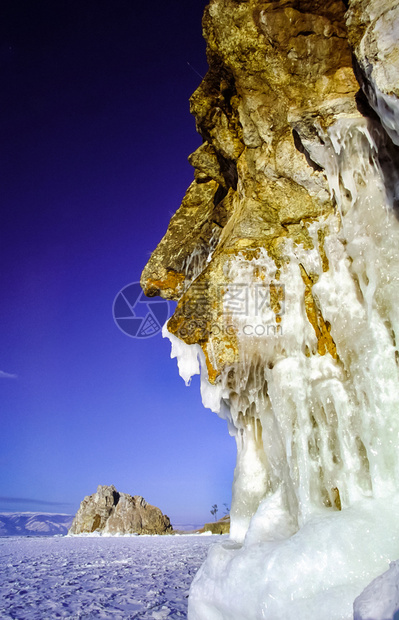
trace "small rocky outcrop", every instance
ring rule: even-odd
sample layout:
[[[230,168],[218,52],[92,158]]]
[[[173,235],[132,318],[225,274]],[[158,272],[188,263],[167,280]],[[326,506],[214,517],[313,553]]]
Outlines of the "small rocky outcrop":
[[[208,523],[205,524],[203,529],[205,533],[208,531],[214,534],[230,534],[230,515],[226,515],[217,521]]]
[[[147,503],[144,498],[138,495],[134,496],[124,493],[119,493],[113,485],[105,486],[99,485],[96,493],[85,497],[78,510],[69,531],[72,535],[91,533],[96,531],[106,534],[167,534],[173,530],[168,516],[164,515],[160,509]]]

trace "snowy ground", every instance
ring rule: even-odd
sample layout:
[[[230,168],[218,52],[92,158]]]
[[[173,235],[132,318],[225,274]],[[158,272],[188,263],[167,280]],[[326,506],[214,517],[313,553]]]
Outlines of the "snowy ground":
[[[91,618],[120,620],[137,619],[186,619],[188,591],[194,575],[204,560],[210,545],[220,541],[222,536],[178,536],[98,537],[10,538],[0,539],[0,619],[47,620],[58,618],[78,619]]]

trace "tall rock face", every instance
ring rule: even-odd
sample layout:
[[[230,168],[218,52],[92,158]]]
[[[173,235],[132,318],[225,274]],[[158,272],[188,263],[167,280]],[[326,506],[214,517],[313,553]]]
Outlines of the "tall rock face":
[[[163,534],[170,533],[173,529],[167,516],[162,514],[160,509],[150,505],[140,496],[131,496],[127,494],[118,492],[113,485],[109,486],[99,485],[96,493],[84,498],[70,528],[69,533],[74,535],[91,533],[96,531],[105,534]]]
[[[200,371],[203,404],[226,419],[238,445],[231,512],[231,549],[225,544],[213,551],[193,584],[189,608],[192,619],[226,618],[350,618],[352,602],[369,580],[387,568],[388,561],[399,557],[399,546],[388,533],[395,525],[399,484],[399,226],[397,215],[399,193],[398,150],[399,3],[389,0],[315,0],[211,0],[202,19],[210,69],[189,103],[204,144],[190,156],[195,177],[167,231],[144,270],[141,283],[146,294],[177,300],[177,308],[164,330],[185,381]],[[250,582],[252,597],[244,597]]]

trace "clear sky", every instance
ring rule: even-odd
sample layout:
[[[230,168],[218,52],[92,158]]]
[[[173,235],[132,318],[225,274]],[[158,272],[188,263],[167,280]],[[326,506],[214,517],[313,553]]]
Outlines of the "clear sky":
[[[209,520],[211,504],[230,502],[236,448],[224,421],[202,407],[197,380],[186,389],[170,356],[170,344],[159,336],[138,340],[124,335],[113,322],[112,303],[119,290],[138,279],[149,255],[162,237],[194,174],[186,157],[201,144],[187,101],[207,69],[201,21],[205,0],[136,2],[131,0],[2,0],[0,8],[0,218],[0,287],[0,510],[74,512],[85,495],[95,492],[98,484],[114,484],[119,491],[143,495],[147,501],[160,507],[175,523]]]

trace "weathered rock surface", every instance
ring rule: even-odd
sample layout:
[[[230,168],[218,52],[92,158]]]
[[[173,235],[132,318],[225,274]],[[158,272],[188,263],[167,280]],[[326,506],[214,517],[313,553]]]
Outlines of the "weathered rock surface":
[[[99,485],[96,493],[84,498],[69,530],[69,534],[82,534],[96,531],[106,534],[169,534],[173,529],[167,516],[162,514],[160,509],[147,503],[142,496],[133,496],[118,492],[113,485],[109,486]]]
[[[208,46],[209,72],[191,99],[191,109],[204,143],[189,159],[195,167],[195,180],[188,190],[180,208],[173,217],[166,235],[152,256],[142,275],[142,285],[147,295],[160,295],[180,301],[167,329],[189,344],[200,343],[208,365],[209,378],[213,382],[223,368],[239,359],[235,334],[212,334],[212,326],[219,324],[223,311],[220,292],[226,280],[226,265],[234,255],[244,252],[248,258],[255,256],[260,248],[265,248],[279,270],[288,260],[285,249],[288,241],[310,250],[314,245],[306,226],[310,221],[334,213],[334,204],[322,166],[323,134],[341,114],[359,116],[355,97],[359,86],[352,69],[351,49],[348,43],[344,19],[345,7],[341,1],[237,2],[232,1],[211,1],[205,12],[203,24]],[[318,336],[318,350],[332,352],[334,348],[323,318],[316,314],[310,294],[307,312]],[[313,274],[303,273],[305,285],[310,286]],[[320,228],[321,252],[325,230]],[[278,299],[275,308],[278,323]]]
[[[399,6],[396,1],[388,0],[351,0],[349,10],[346,16],[349,40],[355,53],[357,66],[357,77],[371,105],[382,120],[384,127],[396,145],[399,145],[399,136],[397,128],[399,120],[398,98],[399,94]]]
[[[323,282],[332,281],[343,260],[357,296],[365,305],[370,274],[359,239],[367,236],[376,219],[364,205],[373,223],[357,218],[361,207],[352,208],[355,201],[384,200],[396,207],[399,177],[395,168],[396,148],[383,129],[392,118],[374,102],[375,92],[370,86],[371,77],[395,101],[391,110],[396,111],[395,81],[388,76],[398,67],[397,40],[391,45],[397,26],[397,2],[372,0],[352,0],[348,9],[340,0],[295,0],[261,1],[211,0],[202,19],[209,63],[208,73],[189,101],[203,144],[189,159],[195,168],[195,178],[163,238],[144,270],[141,281],[145,293],[178,300],[176,311],[168,323],[168,332],[188,345],[200,345],[208,379],[229,408],[228,416],[239,433],[254,435],[258,458],[256,492],[246,492],[237,467],[232,510],[232,524],[237,514],[244,514],[247,528],[251,513],[283,476],[276,456],[276,480],[272,482],[267,446],[272,441],[263,428],[265,410],[279,417],[275,407],[282,406],[287,395],[277,394],[273,387],[279,373],[275,363],[291,358],[307,367],[323,358],[344,381],[348,399],[361,404],[357,386],[348,379],[349,364],[365,355],[358,348],[367,346],[366,322],[361,339],[348,346],[342,331],[344,311],[328,308],[327,298],[322,299]],[[338,509],[352,502],[328,464],[329,474],[323,473],[318,484],[318,503]],[[366,197],[365,184],[375,173],[385,184],[386,197]],[[380,242],[373,241],[374,262],[388,264]],[[375,298],[382,322],[387,303],[381,290]],[[363,439],[351,448],[361,463],[365,463]],[[289,501],[293,512],[298,512],[298,491]],[[319,400],[307,378],[308,396]],[[250,282],[255,292],[244,291],[239,289]],[[331,428],[330,444],[336,446],[335,431]],[[297,473],[289,482],[296,488],[299,482]],[[357,55],[356,76],[352,64],[353,52]],[[292,411],[294,426],[298,417],[296,405]],[[332,378],[325,366],[320,376]],[[306,489],[306,497],[315,496],[315,490]],[[267,302],[261,308],[260,293]],[[381,181],[376,178],[374,187],[381,187]],[[253,337],[243,338],[246,329]],[[252,385],[250,396],[245,386]]]
[[[349,40],[355,52],[357,61],[366,77],[373,80],[380,90],[386,94],[394,94],[399,95],[399,77],[398,73],[399,55],[399,41],[398,37],[399,25],[399,7],[397,3],[391,0],[351,0],[349,10],[346,16],[346,21],[348,29]]]
[[[399,497],[399,311],[399,224],[397,220],[399,200],[399,2],[395,0],[211,0],[202,19],[210,70],[189,101],[203,144],[190,157],[195,176],[165,235],[143,271],[141,283],[147,296],[160,295],[178,302],[165,331],[186,383],[200,368],[203,404],[226,419],[238,445],[231,511],[231,537],[244,546],[238,551],[227,546],[213,552],[191,590],[191,618],[201,620],[209,617],[283,620],[350,617],[351,592],[343,587],[340,574],[360,584],[364,578],[355,549],[362,544],[363,517],[349,511],[364,500],[372,516],[367,536],[370,545],[366,560],[370,576],[382,572],[391,552],[399,555],[399,542],[394,548],[378,529],[378,500],[382,499],[388,525]],[[310,533],[319,526],[326,542],[330,534],[335,559],[323,552],[324,579],[316,571],[320,549]],[[281,542],[297,533],[298,554],[288,557]],[[250,565],[254,581],[262,571],[252,597],[243,600]],[[340,608],[330,614],[328,590],[338,592]],[[298,590],[298,575],[304,555],[309,559],[306,577]],[[267,557],[269,542],[273,542],[273,553]],[[336,517],[343,526],[335,531]]]

